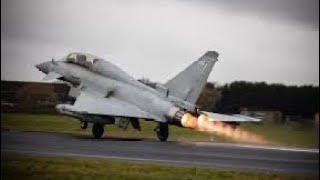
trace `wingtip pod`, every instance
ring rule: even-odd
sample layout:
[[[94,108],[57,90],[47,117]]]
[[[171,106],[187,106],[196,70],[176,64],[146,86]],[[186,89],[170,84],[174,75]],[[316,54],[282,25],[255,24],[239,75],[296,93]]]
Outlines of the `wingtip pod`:
[[[210,59],[214,59],[218,60],[219,53],[215,51],[207,51],[204,56],[210,58]]]

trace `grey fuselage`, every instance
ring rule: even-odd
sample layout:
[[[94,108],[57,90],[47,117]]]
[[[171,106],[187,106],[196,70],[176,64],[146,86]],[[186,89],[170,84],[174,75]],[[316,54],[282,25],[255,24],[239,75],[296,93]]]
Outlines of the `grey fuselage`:
[[[69,82],[72,84],[79,84],[80,88],[83,82],[97,93],[106,97],[111,96],[134,105],[144,111],[153,115],[156,121],[165,122],[173,118],[176,112],[182,109],[192,111],[195,107],[191,105],[183,107],[177,107],[176,102],[184,104],[184,102],[178,99],[166,95],[136,80],[114,65],[107,61],[99,60],[90,68],[83,67],[79,65],[63,61],[50,62],[49,72],[55,72],[62,75],[64,80]],[[190,107],[190,109],[186,108]]]

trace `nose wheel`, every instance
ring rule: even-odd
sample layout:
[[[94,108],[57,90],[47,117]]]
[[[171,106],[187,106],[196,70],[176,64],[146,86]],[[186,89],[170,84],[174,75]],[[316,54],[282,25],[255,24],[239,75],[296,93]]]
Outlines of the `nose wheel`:
[[[168,139],[169,133],[169,128],[167,123],[159,123],[157,127],[155,129],[157,136],[160,141],[166,141]]]
[[[102,137],[100,136],[102,136],[104,132],[104,128],[103,125],[96,123],[94,124],[93,125],[92,130],[94,137],[94,138],[98,139]]]

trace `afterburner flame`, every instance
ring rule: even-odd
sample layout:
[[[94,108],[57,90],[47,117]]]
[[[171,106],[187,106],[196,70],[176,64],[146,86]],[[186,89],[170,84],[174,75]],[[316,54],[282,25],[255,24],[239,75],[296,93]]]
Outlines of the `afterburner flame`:
[[[235,128],[228,124],[224,123],[220,121],[210,121],[207,115],[206,114],[202,114],[197,118],[188,113],[186,113],[182,118],[181,122],[182,126],[193,129],[199,131],[203,131],[211,133],[216,133],[216,134],[225,136],[231,138],[235,140],[248,142],[261,143],[265,143],[265,142],[262,138],[258,136],[243,130],[238,129],[240,128]]]
[[[195,129],[197,126],[197,118],[188,113],[184,114],[181,120],[182,127],[183,126],[189,128]]]

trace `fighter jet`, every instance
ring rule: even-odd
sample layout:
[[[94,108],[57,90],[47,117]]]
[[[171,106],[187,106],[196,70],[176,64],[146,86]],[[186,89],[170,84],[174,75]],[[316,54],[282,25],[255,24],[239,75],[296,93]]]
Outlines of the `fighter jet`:
[[[80,120],[82,129],[86,129],[89,123],[93,123],[92,130],[94,138],[100,138],[104,132],[104,126],[107,124],[116,124],[116,118],[120,127],[126,128],[130,122],[135,129],[140,130],[140,125],[139,120],[156,121],[158,124],[155,129],[157,136],[160,141],[166,141],[169,135],[169,125],[174,125],[189,128],[195,128],[203,121],[203,117],[209,117],[210,121],[219,121],[227,123],[236,123],[246,121],[260,121],[260,119],[239,115],[227,115],[203,111],[195,104],[203,88],[214,65],[218,60],[218,53],[215,51],[209,51],[165,84],[156,84],[155,88],[150,87],[143,83],[135,79],[119,68],[110,62],[88,53],[76,52],[71,53],[57,61],[54,60],[35,65],[35,67],[47,75],[42,79],[48,81],[59,80],[64,82],[70,86],[69,96],[75,98],[74,104],[58,104],[56,108],[58,112],[76,118]]]

